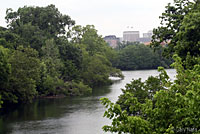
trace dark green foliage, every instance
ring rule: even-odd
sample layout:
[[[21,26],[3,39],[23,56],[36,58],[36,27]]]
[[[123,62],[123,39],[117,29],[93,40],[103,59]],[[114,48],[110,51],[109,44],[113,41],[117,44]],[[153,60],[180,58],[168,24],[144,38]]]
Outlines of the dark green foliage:
[[[5,89],[4,90],[3,94],[2,99],[11,102],[15,102],[15,103],[19,101],[20,102],[32,101],[32,100],[37,94],[36,87],[36,83],[40,81],[40,61],[38,58],[38,52],[35,50],[31,48],[26,48],[20,47],[16,50],[15,50],[9,60],[9,61],[11,65],[11,74],[9,80],[9,86]]]
[[[46,40],[52,38],[56,39],[58,36],[67,34],[68,31],[65,29],[71,29],[69,28],[75,24],[75,23],[68,15],[64,15],[59,12],[57,8],[53,5],[50,5],[46,7],[31,7],[24,6],[23,8],[19,8],[16,12],[11,9],[7,9],[6,16],[7,23],[10,30],[20,36],[26,43],[28,45],[37,50],[40,55],[42,45],[44,45]]]
[[[113,59],[114,51],[108,47],[102,37],[97,34],[97,30],[92,26],[89,25],[85,27],[78,26],[74,26],[75,22],[67,15],[62,15],[54,5],[50,5],[45,7],[29,7],[25,6],[15,11],[8,9],[6,13],[6,18],[8,25],[8,29],[6,28],[0,27],[0,49],[0,94],[1,97],[0,102],[1,106],[1,100],[5,101],[3,106],[5,106],[9,103],[29,102],[38,97],[55,96],[59,95],[63,96],[68,95],[72,96],[90,94],[92,91],[91,87],[98,86],[111,83],[112,82],[108,79],[110,75],[119,77],[123,77],[121,71],[113,68],[111,62]]]
[[[98,54],[102,54],[102,55],[106,56],[108,55],[107,51],[111,51],[108,49],[110,49],[107,45],[107,44],[101,36],[97,34],[97,31],[93,25],[86,25],[85,27],[77,26],[74,27],[72,33],[72,42],[76,44],[82,44],[84,48],[91,56],[98,53]]]
[[[108,84],[112,83],[111,82],[108,78],[110,74],[111,70],[112,69],[111,64],[104,56],[96,54],[97,55],[89,56],[88,54],[87,59],[84,59],[83,64],[84,64],[83,69],[81,74],[81,78],[82,78],[84,83],[88,84],[88,85],[93,87],[95,86],[99,86],[103,84],[103,85]]]
[[[59,79],[61,75],[61,68],[63,67],[63,63],[61,62],[58,48],[55,44],[53,39],[49,40],[47,40],[45,45],[43,46],[41,50],[42,50],[42,58],[41,58],[43,65],[41,69],[42,73],[41,76],[41,80],[40,84],[38,88],[38,91],[40,95],[54,95],[58,92],[56,90],[59,85],[62,85],[62,80]]]
[[[105,42],[102,37],[97,34],[97,30],[95,29],[93,25],[87,25],[87,26],[83,28],[83,33],[81,41],[81,44],[85,44],[86,45],[86,49],[89,53],[89,55],[93,55],[97,53],[102,53],[100,54],[104,53],[104,49],[105,50],[107,46]]]
[[[13,29],[16,33],[20,33],[20,29],[21,26],[26,25],[30,25],[35,27],[45,32],[45,36],[51,37],[53,36],[54,37],[61,34],[65,34],[66,32],[66,26],[69,28],[76,23],[67,15],[64,15],[59,12],[57,8],[53,5],[49,5],[46,7],[30,7],[24,6],[23,8],[19,8],[16,12],[11,9],[7,9],[6,16],[6,18],[9,28]],[[21,34],[25,34],[23,33],[21,33]]]
[[[67,60],[62,63],[64,63],[64,67],[62,69],[62,78],[64,81],[79,80],[80,80],[80,70],[79,69],[81,68],[77,68],[77,65],[76,67],[72,60]]]
[[[3,29],[1,30],[0,31],[0,44],[6,48],[12,49],[16,49],[17,48],[19,44],[23,44],[24,42],[22,38],[20,38],[20,36],[14,33],[7,29]]]
[[[130,112],[129,108],[131,107],[130,102],[128,103],[123,103],[130,98],[126,98],[128,97],[133,97],[137,98],[137,101],[142,104],[143,103],[145,103],[146,99],[148,99],[152,100],[154,95],[155,95],[157,91],[164,90],[166,90],[169,85],[171,84],[169,80],[169,78],[165,71],[161,68],[159,68],[159,71],[161,71],[161,73],[160,75],[155,77],[151,76],[144,82],[141,81],[141,79],[133,80],[131,83],[126,85],[124,90],[123,88],[122,90],[123,94],[119,96],[119,98],[117,102],[115,103],[120,104],[120,105],[123,110],[126,110],[128,115],[138,115],[140,114],[140,110],[138,108],[137,111],[132,111]],[[129,96],[130,94],[131,96]]]
[[[146,69],[155,69],[159,66],[163,66],[164,67],[169,68],[170,62],[171,64],[170,60],[168,60],[162,57],[158,52],[158,51],[154,52],[149,46],[146,46],[142,44],[136,43],[128,43],[125,47],[118,51],[118,57],[113,63],[113,65],[120,69],[125,70],[129,70]],[[162,48],[160,48],[159,52],[160,51],[161,51]]]
[[[11,72],[11,65],[8,60],[9,54],[9,50],[5,48],[2,46],[0,46],[0,109],[2,104],[3,104],[2,97],[3,96],[1,96],[8,85],[9,80],[9,76]]]
[[[53,39],[49,40],[47,40],[45,45],[42,48],[42,60],[46,65],[47,70],[47,74],[54,77],[60,77],[61,73],[61,69],[63,66],[63,65],[60,59],[60,55],[59,50],[55,43]]]
[[[8,82],[9,78],[7,77],[10,75],[11,71],[11,65],[10,65],[8,60],[9,54],[9,49],[7,49],[2,46],[0,46],[0,71],[1,69],[0,76],[0,82],[1,88],[5,86],[3,85]]]
[[[106,43],[103,39],[102,37],[97,34],[97,30],[95,30],[94,26],[90,25],[85,26],[87,27],[76,26],[74,29],[72,42],[75,42],[77,45],[81,50],[83,59],[82,60],[81,68],[80,73],[80,78],[82,78],[84,83],[92,87],[97,86],[99,86],[103,84],[110,84],[111,82],[108,78],[110,75],[123,77],[119,70],[116,70],[116,69],[112,67],[111,61],[115,59],[113,59],[113,55],[115,55],[114,51],[108,47]]]
[[[159,17],[163,20],[161,20],[161,27],[159,27],[153,31],[154,33],[152,43],[153,48],[157,48],[161,43],[166,42],[167,46],[164,54],[168,56],[172,56],[173,54],[177,54],[181,57],[183,61],[185,61],[188,54],[190,54],[191,58],[198,57],[200,53],[199,46],[199,39],[200,35],[199,34],[199,14],[200,14],[199,10],[200,4],[199,6],[199,1],[187,0],[174,0],[174,4],[168,4],[164,13]]]
[[[176,36],[177,36],[178,40],[175,49],[176,53],[184,60],[186,60],[187,56],[190,55],[191,60],[194,60],[195,57],[199,57],[200,55],[200,32],[199,34],[200,28],[200,6],[198,3],[196,9],[193,10],[185,16],[181,24],[179,31]],[[196,63],[193,61],[194,62],[193,65]]]
[[[63,37],[64,38],[59,38],[58,42],[59,44],[59,50],[61,59],[64,65],[64,67],[62,69],[62,74],[61,76],[64,81],[79,80],[80,78],[80,71],[82,67],[82,61],[83,59],[81,47],[80,49],[79,46],[76,45],[67,41],[67,39]]]
[[[73,81],[68,83],[65,83],[65,87],[67,90],[66,89],[64,93],[67,95],[73,96],[77,95],[75,96],[80,95],[88,95],[92,93],[92,88],[91,88],[88,86],[84,84],[82,83],[84,82],[78,82],[78,83]]]

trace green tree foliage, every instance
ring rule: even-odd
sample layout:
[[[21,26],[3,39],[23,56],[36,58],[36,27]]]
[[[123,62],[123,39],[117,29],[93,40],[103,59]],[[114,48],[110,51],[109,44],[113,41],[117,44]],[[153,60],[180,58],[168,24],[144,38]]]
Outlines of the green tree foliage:
[[[110,75],[123,77],[119,70],[116,69],[112,67],[112,63],[110,62],[114,60],[113,54],[114,55],[115,55],[115,51],[108,47],[106,43],[101,36],[98,35],[96,30],[93,25],[88,25],[85,27],[77,26],[73,28],[72,37],[72,42],[76,43],[79,48],[81,49],[83,58],[82,60],[80,77],[82,78],[84,83],[92,87],[97,86],[99,86],[103,84],[108,84],[112,82],[108,79]]]
[[[66,38],[62,37],[60,38],[59,39],[59,43],[58,41],[59,46],[59,50],[61,59],[64,65],[64,67],[62,69],[62,78],[64,81],[79,80],[80,78],[80,71],[82,67],[82,63],[83,57],[81,47],[80,49],[79,45],[69,42]]]
[[[0,74],[0,82],[1,88],[5,86],[3,85],[8,82],[9,78],[7,77],[10,75],[11,71],[11,65],[10,65],[8,60],[9,56],[9,49],[7,49],[2,46],[0,46],[0,71],[1,69]]]
[[[84,45],[84,49],[85,47],[86,51],[88,51],[91,56],[97,53],[102,55],[107,56],[106,53],[106,51],[109,51],[109,48],[106,43],[102,37],[103,36],[98,35],[97,31],[93,25],[86,25],[85,27],[77,26],[74,27],[73,30],[71,37],[72,35],[72,42],[77,43],[75,44],[80,44]]]
[[[16,50],[14,51],[9,59],[9,63],[11,64],[11,73],[9,76],[9,85],[3,90],[2,97],[3,100],[13,103],[22,102],[32,101],[33,98],[37,95],[36,86],[37,82],[41,81],[40,80],[40,61],[38,58],[38,52],[35,50],[31,48],[24,48],[21,46]]]
[[[107,125],[102,128],[106,131],[122,133],[133,133],[137,134],[142,133],[155,134],[159,133],[170,134],[174,133],[179,134],[200,133],[200,122],[199,124],[200,112],[199,101],[200,77],[199,38],[199,1],[179,0],[174,0],[174,5],[169,4],[166,8],[166,12],[161,15],[162,23],[161,21],[162,26],[154,30],[153,42],[154,48],[164,41],[168,43],[166,54],[170,55],[175,53],[174,58],[175,61],[172,66],[176,69],[177,73],[176,79],[173,83],[169,81],[166,72],[162,71],[159,77],[152,77],[143,83],[141,80],[134,80],[129,84],[126,87],[116,103],[113,103],[106,98],[102,98],[102,103],[109,109],[105,111],[104,116],[112,120],[112,124],[109,126]]]
[[[154,78],[150,77],[147,81],[143,82],[139,79],[140,80],[134,80],[129,84],[127,84],[126,89],[123,90],[123,94],[118,99],[117,103],[113,103],[106,98],[101,99],[103,104],[108,108],[105,112],[104,116],[112,120],[112,124],[103,127],[104,131],[116,132],[121,133],[131,133],[135,134],[144,133],[152,134],[156,133],[175,133],[180,134],[191,133],[195,133],[199,132],[200,127],[199,122],[200,113],[199,111],[200,107],[198,98],[199,98],[200,81],[199,76],[200,72],[200,68],[199,63],[195,65],[193,69],[189,70],[184,70],[183,64],[180,57],[175,56],[175,61],[176,61],[173,65],[177,70],[176,80],[172,84],[169,80],[169,78],[164,70],[160,69],[161,72],[159,76]]]
[[[112,66],[111,68],[111,64],[106,57],[102,56],[103,55],[95,54],[97,55],[89,56],[88,54],[87,58],[84,59],[83,63],[83,67],[82,71],[81,76],[85,84],[87,84],[92,87],[97,86],[103,85],[111,83],[111,82],[108,78],[111,72]]]
[[[199,31],[200,29],[200,4],[196,3],[195,8],[186,15],[183,20],[180,27],[179,31],[176,36],[177,36],[178,40],[175,48],[176,52],[183,60],[187,60],[187,56],[190,55],[191,61],[190,61],[192,66],[193,65],[195,64],[195,57],[199,57],[200,55],[200,35]]]
[[[9,80],[9,76],[11,72],[11,66],[8,60],[9,54],[9,50],[5,48],[2,46],[0,46],[0,106],[1,109],[1,104],[3,104],[3,101],[1,101],[2,100],[2,96],[1,96],[8,85]]]
[[[53,5],[50,5],[46,7],[31,7],[24,6],[23,8],[19,8],[16,12],[11,9],[7,9],[6,13],[6,17],[5,17],[7,21],[9,29],[13,32],[17,34],[26,41],[26,43],[40,52],[42,45],[44,45],[46,40],[52,38],[56,38],[59,36],[67,34],[68,31],[65,29],[71,29],[69,28],[75,24],[75,23],[68,15],[64,15],[59,12],[57,8]]]
[[[168,44],[168,45],[165,50],[165,55],[171,56],[175,53],[179,55],[182,59],[182,60],[186,60],[187,55],[188,53],[192,56],[190,57],[196,56],[194,57],[199,56],[200,51],[198,43],[199,39],[199,31],[198,33],[199,27],[199,1],[195,0],[174,0],[174,4],[168,4],[164,13],[160,16],[161,20],[161,26],[156,29],[154,29],[154,33],[153,37],[152,44],[155,48],[164,42]]]
[[[86,45],[86,50],[90,53],[88,54],[93,55],[97,53],[103,53],[105,49],[106,45],[106,44],[102,37],[100,37],[97,33],[97,29],[96,31],[93,25],[87,25],[87,26],[83,28],[83,33],[81,41],[81,43]]]
[[[65,94],[67,94],[71,96],[84,95],[88,95],[92,93],[92,88],[91,88],[87,85],[86,85],[82,82],[77,82],[71,81],[73,82],[66,82],[65,84],[65,88],[67,88],[68,89]]]
[[[60,59],[59,49],[58,48],[55,44],[53,39],[49,40],[47,40],[45,45],[42,48],[42,59],[41,59],[43,64],[42,68],[42,72],[40,85],[38,90],[40,94],[45,95],[55,95],[57,92],[56,93],[56,89],[62,82],[61,78],[60,80],[61,74],[61,70],[63,66],[63,64]]]
[[[22,38],[20,38],[20,36],[12,32],[8,29],[4,28],[0,28],[0,44],[6,48],[12,49],[16,49],[17,48],[19,44],[23,44],[24,42]]]
[[[8,25],[8,29],[6,28],[0,27],[0,44],[2,45],[0,48],[0,85],[0,95],[5,105],[8,103],[14,103],[32,101],[32,98],[59,95],[68,95],[72,96],[79,95],[90,94],[92,91],[91,87],[98,86],[112,82],[108,79],[110,75],[122,77],[123,76],[120,70],[113,68],[111,62],[113,60],[116,53],[110,48],[106,44],[102,37],[97,34],[97,31],[94,26],[88,25],[84,27],[78,26],[74,26],[75,22],[67,15],[62,15],[54,5],[50,5],[45,7],[29,7],[25,6],[15,11],[8,9],[5,17]]]
[[[133,97],[137,98],[137,101],[143,104],[144,102],[145,104],[146,99],[148,99],[152,100],[154,95],[155,95],[157,91],[163,90],[167,90],[167,88],[171,83],[169,78],[165,71],[160,66],[159,71],[162,73],[158,74],[160,75],[155,77],[151,76],[144,82],[141,81],[141,78],[134,80],[129,84],[126,84],[125,89],[122,89],[122,95],[120,95],[118,100],[116,103],[120,105],[123,110],[126,110],[128,115],[136,115],[140,114],[140,109],[136,109],[138,110],[134,112],[132,111],[131,111],[129,103],[128,104],[124,103],[130,96],[126,94],[130,94],[134,96]]]
[[[8,25],[8,27],[12,29],[18,33],[22,24],[23,25],[29,24],[36,27],[41,30],[43,31],[51,37],[53,36],[54,37],[61,34],[66,34],[66,26],[69,28],[76,23],[67,15],[65,15],[61,14],[55,6],[56,5],[49,5],[46,7],[31,7],[24,6],[23,8],[19,8],[16,12],[11,9],[7,9],[6,14],[6,18]]]
[[[49,40],[47,40],[45,45],[42,48],[42,61],[46,64],[47,70],[47,74],[51,76],[58,77],[60,77],[61,73],[61,71],[60,73],[62,67],[63,67],[62,63],[60,59],[60,55],[59,50],[55,43],[53,39]]]
[[[155,69],[159,66],[162,66],[168,68],[170,63],[171,63],[170,60],[168,60],[162,57],[157,51],[155,52],[148,46],[142,45],[144,44],[134,43],[129,43],[122,48],[123,49],[118,50],[118,57],[115,61],[114,59],[113,65],[120,69],[125,70],[129,70],[146,69]],[[160,49],[162,49],[161,47]]]

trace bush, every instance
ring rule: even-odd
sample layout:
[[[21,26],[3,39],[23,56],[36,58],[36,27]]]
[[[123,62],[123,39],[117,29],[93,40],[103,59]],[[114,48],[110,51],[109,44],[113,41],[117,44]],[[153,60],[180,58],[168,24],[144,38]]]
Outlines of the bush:
[[[92,93],[92,87],[91,89],[88,85],[84,85],[83,82],[77,82],[71,81],[73,82],[67,82],[64,84],[64,88],[63,93],[65,93],[67,95],[73,96],[77,95],[75,96],[80,95],[88,95]]]

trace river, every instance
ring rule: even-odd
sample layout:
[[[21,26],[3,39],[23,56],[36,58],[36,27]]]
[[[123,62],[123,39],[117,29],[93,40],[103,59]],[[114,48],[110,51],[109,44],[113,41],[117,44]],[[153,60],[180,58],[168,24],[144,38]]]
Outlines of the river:
[[[71,97],[55,99],[41,99],[37,100],[30,104],[21,105],[16,108],[11,110],[5,114],[1,115],[0,120],[0,134],[100,134],[105,133],[101,130],[102,126],[110,123],[110,120],[103,118],[103,116],[105,109],[103,105],[101,105],[99,99],[102,97],[106,97],[113,101],[116,101],[118,97],[121,93],[121,88],[124,88],[126,84],[130,82],[133,78],[135,79],[142,78],[143,81],[147,79],[150,75],[155,76],[159,73],[155,70],[140,70],[138,71],[123,71],[124,76],[125,76],[124,80],[115,80],[113,84],[109,86],[106,86],[94,89],[94,90],[91,96],[83,97]],[[174,69],[168,69],[167,72],[171,79],[174,79],[174,76],[176,73]]]

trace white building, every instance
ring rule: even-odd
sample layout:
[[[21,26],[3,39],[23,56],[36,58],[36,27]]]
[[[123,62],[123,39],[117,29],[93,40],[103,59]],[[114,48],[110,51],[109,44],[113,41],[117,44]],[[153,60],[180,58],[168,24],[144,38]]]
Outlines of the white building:
[[[143,38],[152,38],[153,32],[154,31],[150,30],[146,33],[143,33]]]
[[[140,36],[139,35],[139,31],[124,31],[123,34],[123,41],[128,42],[135,42],[139,41]]]

